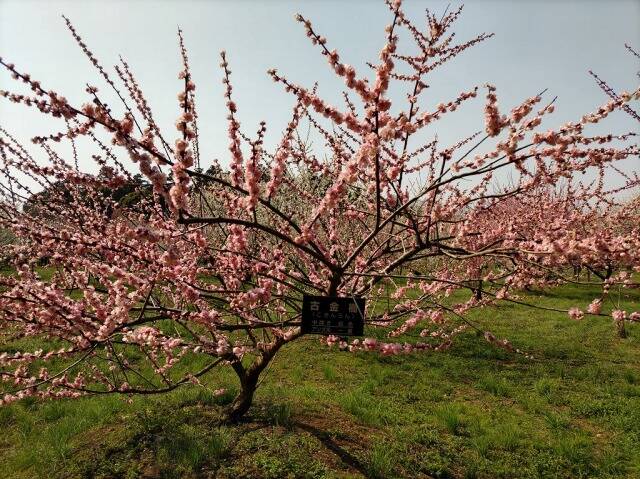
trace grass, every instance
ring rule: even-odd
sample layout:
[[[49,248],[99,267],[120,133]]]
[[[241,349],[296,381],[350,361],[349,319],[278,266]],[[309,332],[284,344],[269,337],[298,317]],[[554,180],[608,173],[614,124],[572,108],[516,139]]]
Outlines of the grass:
[[[231,373],[211,378],[211,388],[228,387],[230,392],[218,398],[202,387],[190,386],[161,397],[125,398],[113,396],[53,401],[24,400],[0,409],[0,478],[57,478],[106,477],[143,478],[287,478],[426,477],[447,478],[640,478],[640,325],[629,325],[629,338],[618,339],[610,320],[598,317],[572,322],[564,315],[506,304],[503,308],[473,311],[469,318],[533,356],[533,360],[495,348],[473,332],[462,334],[448,352],[385,358],[364,353],[351,354],[325,348],[313,337],[306,337],[280,352],[258,391],[248,420],[236,426],[220,426],[220,407],[231,400],[235,383]],[[545,294],[531,292],[526,299],[537,304],[565,308],[589,303],[594,293],[566,286]],[[640,297],[636,294],[625,298],[627,310],[640,310]]]

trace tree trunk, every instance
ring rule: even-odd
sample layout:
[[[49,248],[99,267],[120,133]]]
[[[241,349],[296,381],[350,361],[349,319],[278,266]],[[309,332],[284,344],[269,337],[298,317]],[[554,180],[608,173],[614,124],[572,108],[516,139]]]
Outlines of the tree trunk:
[[[475,294],[475,299],[479,301],[482,299],[483,287],[483,280],[478,280],[477,289],[476,287]]]
[[[286,342],[282,337],[277,337],[268,349],[264,350],[258,358],[247,369],[243,366],[241,361],[235,361],[230,364],[238,376],[240,383],[240,391],[226,411],[226,421],[231,422],[238,422],[251,407],[253,399],[258,383],[260,375],[281,347]],[[291,340],[300,335],[299,333],[288,340]]]
[[[627,332],[625,327],[625,323],[624,319],[616,321],[616,328],[618,337],[622,339],[627,338]]]
[[[257,386],[258,374],[248,374],[240,378],[240,391],[226,412],[226,419],[228,422],[235,423],[239,421],[249,409],[252,404],[254,394]]]
[[[606,270],[605,279],[608,280],[612,276],[613,272],[613,266],[610,264],[608,264]]]

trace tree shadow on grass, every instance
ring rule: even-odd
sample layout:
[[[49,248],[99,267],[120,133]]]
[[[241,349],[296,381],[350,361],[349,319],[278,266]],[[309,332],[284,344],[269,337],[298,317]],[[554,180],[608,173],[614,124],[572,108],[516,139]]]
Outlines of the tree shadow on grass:
[[[342,462],[348,467],[356,470],[365,476],[367,476],[368,472],[367,466],[355,456],[345,449],[332,438],[330,433],[309,424],[297,421],[292,423],[292,426],[308,433],[315,437],[319,441],[329,450],[339,457]]]

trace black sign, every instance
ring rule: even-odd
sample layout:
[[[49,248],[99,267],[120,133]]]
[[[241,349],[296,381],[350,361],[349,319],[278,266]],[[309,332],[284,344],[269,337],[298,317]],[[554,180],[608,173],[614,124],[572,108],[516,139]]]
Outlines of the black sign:
[[[302,322],[302,333],[343,336],[363,336],[364,330],[365,299],[361,298],[347,297],[335,297],[313,296],[303,295]]]

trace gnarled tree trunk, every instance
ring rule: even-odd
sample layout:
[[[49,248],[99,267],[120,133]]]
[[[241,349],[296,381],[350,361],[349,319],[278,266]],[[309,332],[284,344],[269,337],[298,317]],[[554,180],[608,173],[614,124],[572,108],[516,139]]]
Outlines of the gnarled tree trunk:
[[[247,369],[239,360],[231,364],[238,377],[240,382],[240,391],[226,411],[226,421],[233,423],[239,421],[246,413],[252,405],[254,395],[257,388],[260,375],[281,347],[288,341],[278,336]]]

